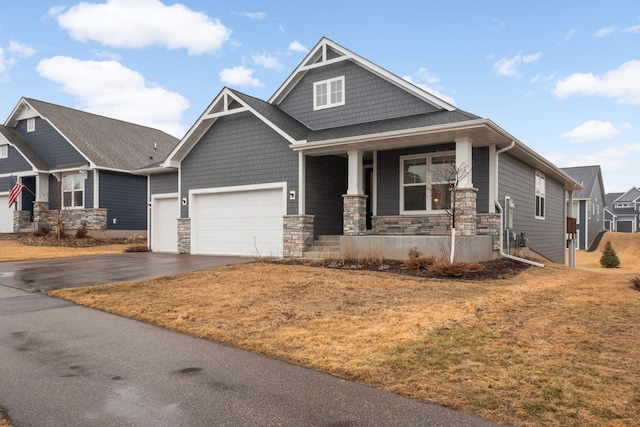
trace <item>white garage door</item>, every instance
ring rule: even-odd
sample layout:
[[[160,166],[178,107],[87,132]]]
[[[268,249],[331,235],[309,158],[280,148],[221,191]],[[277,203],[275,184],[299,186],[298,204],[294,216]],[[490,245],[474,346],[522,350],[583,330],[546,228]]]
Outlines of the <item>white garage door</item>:
[[[8,195],[3,195],[5,196],[0,196],[0,233],[13,233],[13,208],[8,208]]]
[[[193,194],[191,210],[191,254],[263,256],[282,256],[283,246],[283,227],[284,187],[264,189]]]
[[[152,209],[151,214],[152,218],[151,231],[151,247],[154,252],[178,252],[177,237],[177,219],[179,216],[179,205],[177,196],[169,197],[157,197],[153,198]]]

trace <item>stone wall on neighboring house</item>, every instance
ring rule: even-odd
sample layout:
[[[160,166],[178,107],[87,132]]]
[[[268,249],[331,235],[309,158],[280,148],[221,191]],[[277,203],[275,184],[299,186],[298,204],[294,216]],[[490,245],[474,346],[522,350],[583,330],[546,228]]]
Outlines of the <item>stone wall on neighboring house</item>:
[[[183,254],[191,254],[191,223],[190,218],[178,218],[178,253]]]

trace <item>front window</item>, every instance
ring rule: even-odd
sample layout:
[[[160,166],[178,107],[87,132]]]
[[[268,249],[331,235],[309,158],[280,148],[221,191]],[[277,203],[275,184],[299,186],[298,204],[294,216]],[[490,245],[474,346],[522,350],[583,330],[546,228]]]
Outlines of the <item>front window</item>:
[[[5,145],[0,145],[0,158],[7,158],[8,156],[8,145],[4,144]]]
[[[451,206],[451,190],[455,176],[455,154],[439,154],[405,157],[401,159],[403,173],[401,187],[401,213],[422,213],[445,210]]]
[[[63,175],[62,182],[62,208],[76,208],[84,206],[84,176],[81,174],[69,174],[67,175]]]
[[[324,109],[345,104],[344,87],[344,76],[326,80],[314,83],[314,110]]]
[[[544,219],[545,215],[545,175],[539,172],[535,172],[535,219]]]

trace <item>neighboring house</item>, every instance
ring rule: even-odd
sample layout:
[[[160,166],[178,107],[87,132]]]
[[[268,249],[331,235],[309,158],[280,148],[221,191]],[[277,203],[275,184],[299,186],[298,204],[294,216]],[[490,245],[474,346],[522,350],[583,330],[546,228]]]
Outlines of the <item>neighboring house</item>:
[[[636,232],[640,231],[640,189],[633,187],[625,193],[610,193],[606,195],[607,199],[607,209],[609,212],[608,216],[611,224],[609,230],[620,232]]]
[[[573,167],[563,168],[561,169],[572,177],[583,186],[583,189],[573,193],[573,206],[568,209],[568,216],[576,218],[578,231],[577,242],[577,249],[582,250],[587,250],[596,237],[604,228],[604,209],[606,205],[606,196],[600,165],[592,165],[594,166]]]
[[[33,224],[64,222],[66,229],[76,229],[85,225],[90,230],[125,230],[130,234],[137,232],[146,233],[147,226],[146,177],[132,174],[136,170],[164,158],[177,143],[178,139],[158,130],[23,97],[0,129],[0,232],[12,232],[32,228]],[[15,206],[8,208],[9,188],[16,179],[25,186]]]
[[[458,209],[464,213],[458,220],[458,260],[486,260],[497,256],[508,243],[502,239],[501,214],[506,199],[510,207],[510,237],[525,236],[532,251],[554,262],[565,262],[565,192],[582,188],[575,180],[491,121],[466,112],[391,73],[324,37],[267,102],[224,87],[163,163],[148,169],[151,208],[150,243],[152,250],[197,254],[229,254],[259,256],[304,257],[316,240],[334,235],[344,256],[381,256],[403,260],[414,246],[425,255],[442,253],[450,223],[444,208],[451,198],[446,189],[450,183],[440,174],[454,166],[470,170],[459,182]],[[517,239],[509,239],[512,248]]]

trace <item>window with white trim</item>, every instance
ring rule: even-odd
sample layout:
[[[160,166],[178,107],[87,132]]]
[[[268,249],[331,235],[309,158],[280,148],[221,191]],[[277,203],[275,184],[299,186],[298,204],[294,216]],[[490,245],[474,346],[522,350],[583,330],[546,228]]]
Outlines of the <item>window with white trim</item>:
[[[434,153],[429,155],[407,156],[401,156],[402,175],[401,179],[400,210],[401,214],[414,214],[443,211],[451,205],[451,189],[453,182],[455,166],[455,153]]]
[[[35,130],[35,118],[28,118],[27,121],[27,132],[34,132]]]
[[[545,196],[546,198],[545,189],[545,175],[541,173],[536,171],[535,174],[535,219],[545,219]]]
[[[76,174],[71,174],[63,175],[62,180],[62,208],[80,208],[84,207],[84,183],[85,179],[83,174],[78,173]]]
[[[587,219],[591,219],[592,211],[592,205],[591,201],[587,201],[586,204],[586,211]]]
[[[6,144],[2,144],[4,145],[0,145],[0,159],[9,157],[8,156],[8,145]]]
[[[314,83],[313,89],[314,105],[314,110],[318,110],[328,108],[339,106],[345,104],[345,76],[325,80]]]

